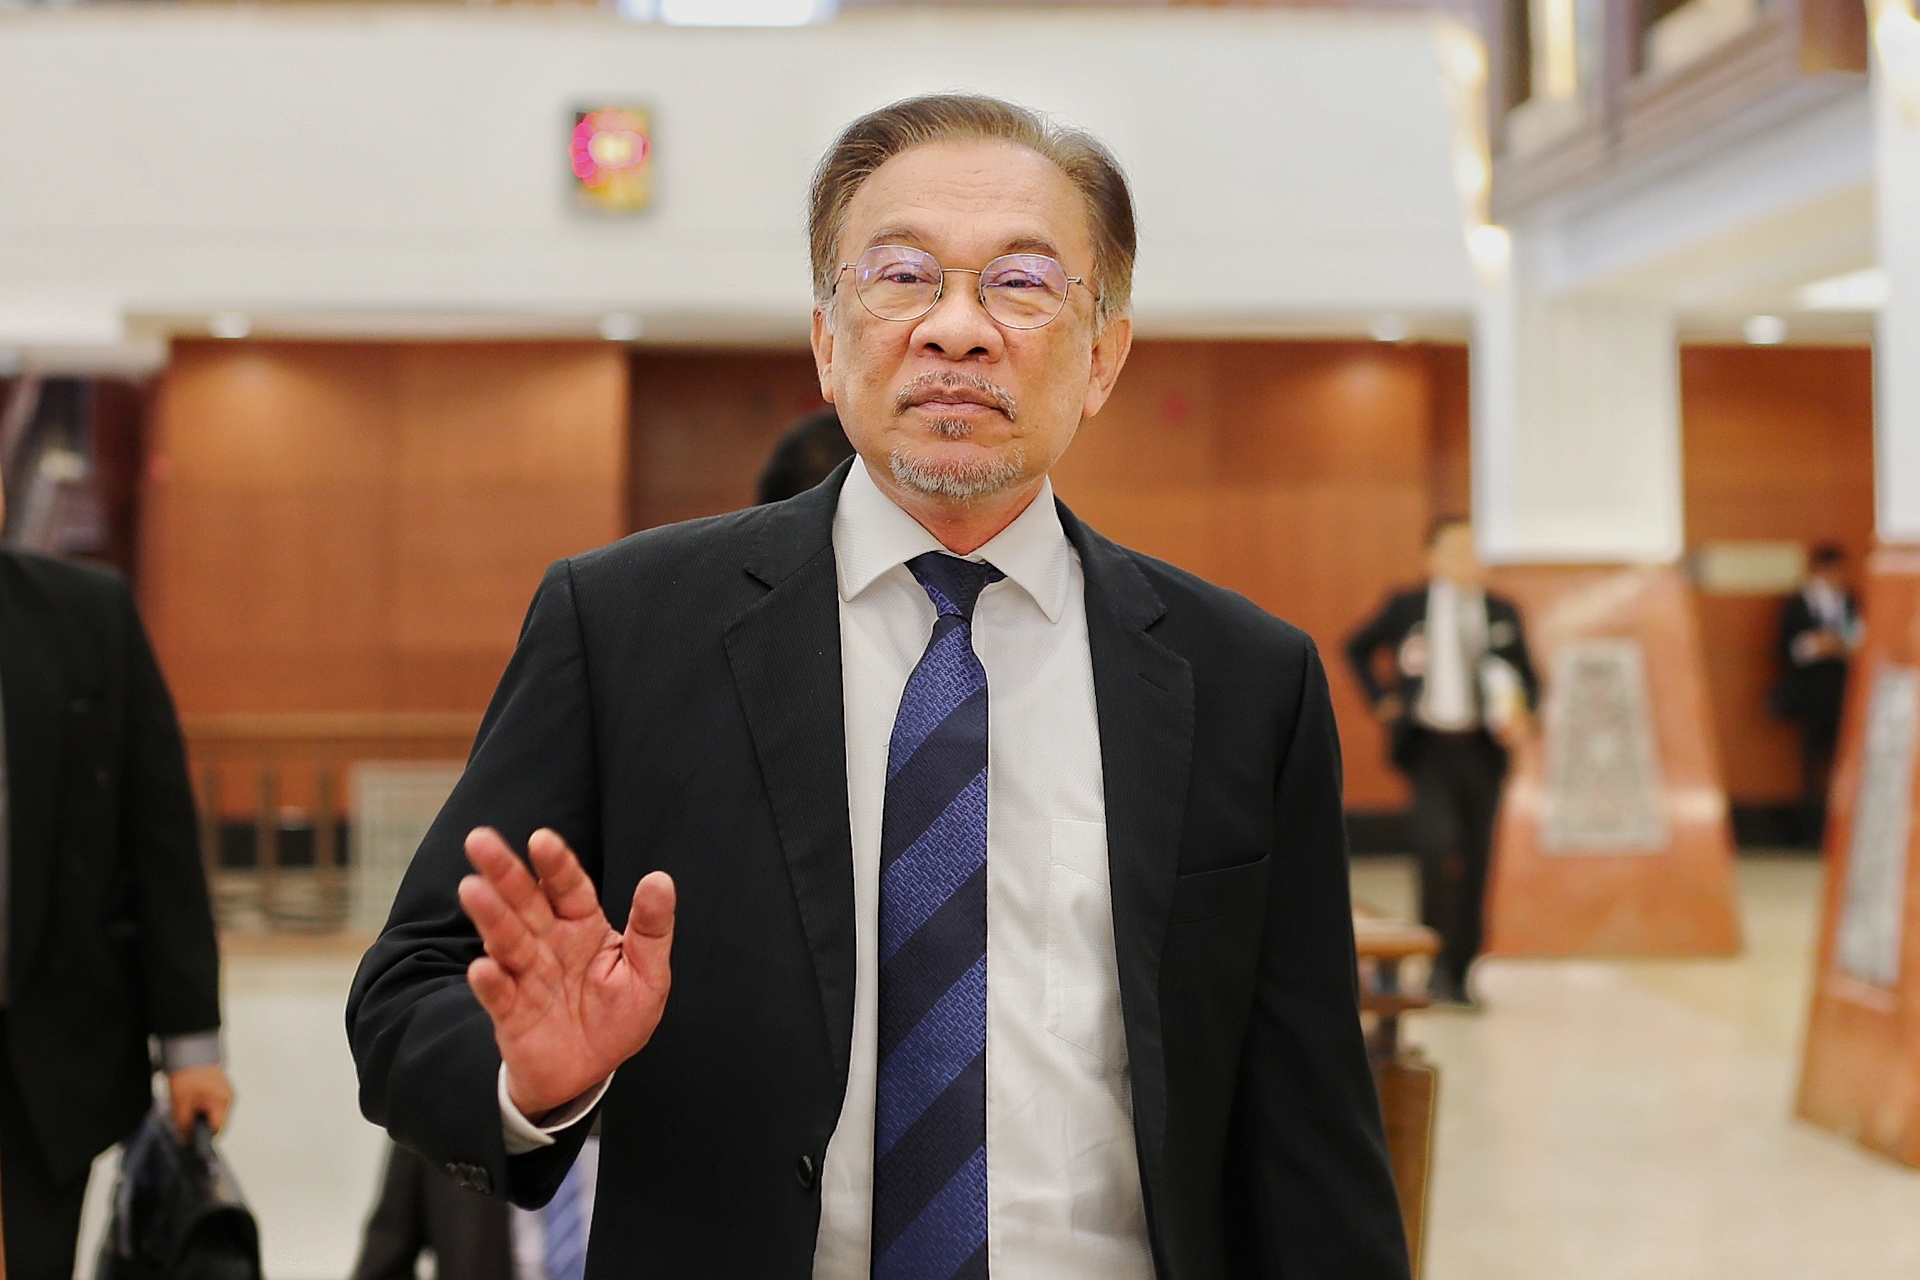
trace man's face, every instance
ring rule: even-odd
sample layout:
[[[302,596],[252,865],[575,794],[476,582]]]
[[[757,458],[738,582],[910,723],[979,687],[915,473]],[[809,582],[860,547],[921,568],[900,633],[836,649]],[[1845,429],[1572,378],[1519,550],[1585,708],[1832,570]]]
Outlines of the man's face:
[[[1486,578],[1486,569],[1477,556],[1471,525],[1464,523],[1450,523],[1439,531],[1428,553],[1429,574],[1465,587],[1481,586]]]
[[[1001,141],[970,140],[929,143],[896,155],[874,172],[850,201],[835,263],[850,262],[875,245],[904,245],[930,253],[945,268],[979,269],[1000,255],[1017,252],[1051,255],[1088,284],[1072,286],[1062,314],[1036,330],[999,326],[980,305],[975,275],[949,274],[939,303],[916,321],[890,321],[870,314],[856,296],[851,272],[841,273],[831,305],[814,315],[813,343],[823,394],[836,407],[851,441],[882,486],[899,493],[963,503],[1036,485],[1068,447],[1080,423],[1103,406],[1130,345],[1130,321],[1118,316],[1098,331],[1092,286],[1094,262],[1087,208],[1077,189],[1053,163],[1027,148]]]

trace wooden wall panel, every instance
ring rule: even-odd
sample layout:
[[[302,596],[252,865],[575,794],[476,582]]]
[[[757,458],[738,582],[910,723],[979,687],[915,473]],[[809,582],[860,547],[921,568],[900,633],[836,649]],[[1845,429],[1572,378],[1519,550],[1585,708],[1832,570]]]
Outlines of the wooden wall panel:
[[[1398,584],[1420,576],[1424,531],[1436,502],[1465,502],[1465,350],[1364,342],[1138,342],[1108,407],[1085,427],[1056,472],[1057,490],[1080,515],[1109,536],[1241,592],[1313,634],[1327,659],[1345,745],[1348,804],[1359,809],[1391,809],[1405,802],[1402,783],[1385,761],[1383,735],[1365,708],[1339,654],[1345,636]],[[802,352],[706,352],[646,352],[633,360],[633,521],[637,528],[733,509],[751,502],[754,479],[779,433],[819,404],[811,357]],[[1446,449],[1446,482],[1435,488],[1433,452]]]
[[[649,351],[632,357],[632,481],[630,513],[633,528],[646,528],[750,506],[759,474],[777,439],[801,417],[828,407],[820,397],[813,359],[807,351]]]
[[[1689,548],[1719,540],[1835,541],[1847,548],[1856,567],[1872,547],[1873,496],[1871,355],[1867,350],[1847,348],[1714,346],[1685,348],[1681,357],[1686,526]],[[1707,672],[1727,788],[1735,803],[1776,804],[1796,799],[1799,783],[1797,740],[1792,726],[1773,718],[1766,710],[1767,693],[1779,671],[1774,646],[1781,597],[1696,593]]]
[[[510,653],[528,600],[546,562],[618,537],[625,503],[625,366],[618,349],[602,344],[374,344],[192,342],[179,344],[162,383],[142,508],[142,605],[184,713],[480,710]]]

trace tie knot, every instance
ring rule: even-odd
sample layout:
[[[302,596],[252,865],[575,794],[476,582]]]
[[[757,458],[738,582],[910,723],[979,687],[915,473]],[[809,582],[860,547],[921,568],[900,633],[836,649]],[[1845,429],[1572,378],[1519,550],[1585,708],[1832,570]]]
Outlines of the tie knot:
[[[969,622],[978,598],[985,586],[1006,576],[990,564],[967,560],[942,552],[928,552],[909,560],[907,566],[925,590],[941,616],[953,616]]]

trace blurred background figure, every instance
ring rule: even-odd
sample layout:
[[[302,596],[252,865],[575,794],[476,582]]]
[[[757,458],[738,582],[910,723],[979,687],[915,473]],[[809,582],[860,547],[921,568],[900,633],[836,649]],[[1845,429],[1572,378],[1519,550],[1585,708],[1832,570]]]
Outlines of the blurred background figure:
[[[835,410],[828,409],[802,418],[783,434],[770,455],[758,481],[756,503],[763,504],[780,501],[815,487],[854,453]]]
[[[0,705],[4,705],[4,750],[0,752],[0,1095],[0,1214],[4,1219],[6,1274],[16,1280],[59,1280],[71,1276],[92,1158],[133,1131],[153,1102],[149,1037],[157,1037],[175,1126],[184,1138],[199,1114],[221,1129],[233,1096],[221,1064],[218,951],[181,735],[170,699],[127,586],[115,575],[0,547]]]
[[[435,1280],[582,1280],[597,1181],[600,1138],[591,1136],[552,1200],[540,1210],[524,1210],[465,1188],[414,1153],[396,1145],[391,1146],[379,1195],[368,1224],[351,1280],[414,1280],[422,1254],[432,1254]]]
[[[1779,630],[1779,649],[1783,670],[1773,692],[1773,710],[1798,724],[1801,746],[1801,796],[1796,815],[1799,841],[1808,848],[1820,848],[1824,838],[1828,786],[1839,735],[1849,658],[1864,636],[1857,604],[1844,582],[1845,553],[1836,543],[1823,543],[1811,552],[1807,582],[1782,607]]]
[[[1377,716],[1389,726],[1391,758],[1412,784],[1411,836],[1419,868],[1421,920],[1443,938],[1429,984],[1437,1002],[1471,1007],[1467,976],[1481,945],[1483,905],[1496,816],[1510,748],[1529,732],[1538,688],[1517,606],[1485,588],[1486,572],[1475,551],[1472,528],[1464,519],[1436,522],[1428,542],[1429,583],[1397,593],[1347,642],[1348,659]],[[1383,654],[1392,659],[1392,676],[1384,680],[1376,666]]]

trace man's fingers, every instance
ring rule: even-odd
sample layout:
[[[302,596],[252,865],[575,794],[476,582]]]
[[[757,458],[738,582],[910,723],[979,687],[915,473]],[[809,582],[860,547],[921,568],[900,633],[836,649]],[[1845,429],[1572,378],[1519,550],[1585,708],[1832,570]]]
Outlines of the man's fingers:
[[[646,980],[660,986],[666,986],[670,972],[670,957],[677,897],[675,885],[668,873],[655,871],[642,878],[634,892],[628,923],[622,939],[622,947],[626,960]]]
[[[581,866],[577,857],[558,833],[546,828],[534,832],[529,841],[530,858],[540,877],[539,887],[557,918],[573,920],[588,918],[602,914],[598,895],[591,880]]]
[[[467,972],[469,985],[482,1006],[497,1025],[510,1016],[516,1003],[517,984],[511,975],[496,961],[489,957],[481,957],[470,963]]]
[[[545,894],[526,864],[494,829],[482,827],[469,832],[465,845],[469,863],[495,887],[503,901],[523,919],[530,929],[541,932],[553,918],[553,912]]]
[[[494,883],[478,875],[462,878],[457,891],[461,905],[476,927],[487,953],[515,973],[525,973],[536,963],[539,953],[539,943],[521,915],[513,910],[502,897]]]

